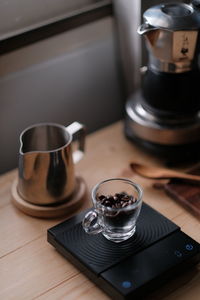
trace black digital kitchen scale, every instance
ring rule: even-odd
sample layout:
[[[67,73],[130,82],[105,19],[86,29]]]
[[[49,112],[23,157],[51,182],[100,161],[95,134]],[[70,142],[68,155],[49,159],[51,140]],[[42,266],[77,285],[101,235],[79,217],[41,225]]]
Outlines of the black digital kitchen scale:
[[[76,216],[53,227],[48,230],[48,242],[54,246],[57,250],[101,288],[113,299],[141,299],[141,297],[158,287],[163,283],[177,274],[186,270],[200,261],[200,244],[181,231],[178,226],[143,202],[142,210],[137,223],[137,229],[135,235],[126,241],[119,243],[115,243],[108,240],[101,234],[93,235],[86,234],[81,224],[85,211]]]

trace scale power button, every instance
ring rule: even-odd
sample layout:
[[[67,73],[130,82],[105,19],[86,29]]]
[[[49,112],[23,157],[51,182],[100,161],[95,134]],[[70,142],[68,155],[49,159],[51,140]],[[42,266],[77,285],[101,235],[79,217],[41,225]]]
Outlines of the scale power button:
[[[194,247],[193,246],[192,244],[186,244],[185,249],[188,251],[192,251]]]
[[[133,284],[129,281],[123,281],[122,283],[122,287],[126,289],[131,287],[132,285]]]
[[[174,253],[178,258],[182,257],[182,254],[179,250],[175,250]]]

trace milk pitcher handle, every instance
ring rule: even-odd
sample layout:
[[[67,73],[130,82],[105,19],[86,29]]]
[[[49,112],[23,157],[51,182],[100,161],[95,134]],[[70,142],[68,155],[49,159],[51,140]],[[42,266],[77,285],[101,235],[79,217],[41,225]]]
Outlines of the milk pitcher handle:
[[[73,152],[73,159],[74,163],[76,163],[81,160],[84,154],[85,146],[85,139],[86,133],[85,126],[82,124],[78,122],[73,122],[73,123],[66,127],[66,129],[72,136],[73,140],[77,137],[78,145],[78,149]]]

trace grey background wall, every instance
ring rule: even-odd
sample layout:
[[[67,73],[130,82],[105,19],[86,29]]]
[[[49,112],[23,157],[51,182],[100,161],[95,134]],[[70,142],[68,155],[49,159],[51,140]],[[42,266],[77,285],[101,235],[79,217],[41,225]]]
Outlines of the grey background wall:
[[[120,85],[118,63],[114,34],[113,21],[112,17],[108,17],[103,19],[75,29],[7,54],[0,57],[0,174],[17,166],[19,145],[19,138],[20,132],[28,126],[35,123],[42,122],[56,122],[64,125],[68,125],[75,120],[82,122],[86,125],[88,133],[105,126],[120,119],[123,114],[123,99]]]
[[[141,20],[141,15],[148,7],[164,1],[154,0],[113,0],[115,17],[109,17],[88,24],[44,40],[4,55],[0,56],[0,174],[16,167],[18,162],[19,136],[22,130],[32,124],[40,122],[57,122],[66,126],[76,119],[87,126],[88,133],[103,127],[122,118],[124,111],[124,103],[126,99],[140,83],[140,75],[139,68],[147,62],[146,51],[141,39],[137,33],[137,27]],[[74,1],[70,2],[73,8],[77,5],[95,2],[91,0],[77,0],[75,5]],[[11,29],[1,27],[1,35],[5,34]],[[116,23],[119,35],[116,45]],[[125,82],[126,96],[123,89],[122,77]],[[59,0],[60,5],[65,5],[65,1]],[[22,20],[18,18],[15,22],[21,24]],[[53,6],[56,1],[50,0]],[[11,25],[5,22],[1,24]]]

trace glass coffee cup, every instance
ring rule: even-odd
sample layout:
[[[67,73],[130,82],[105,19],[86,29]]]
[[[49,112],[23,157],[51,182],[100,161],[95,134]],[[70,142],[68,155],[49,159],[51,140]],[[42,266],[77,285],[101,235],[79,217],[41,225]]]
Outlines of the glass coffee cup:
[[[141,209],[143,192],[141,187],[136,183],[128,179],[118,178],[111,178],[103,181],[99,183],[93,188],[92,193],[92,197],[93,207],[85,216],[82,222],[82,225],[86,233],[91,234],[95,234],[102,233],[104,237],[111,241],[116,242],[121,242],[126,240],[130,238],[135,233],[136,229],[136,223]]]

